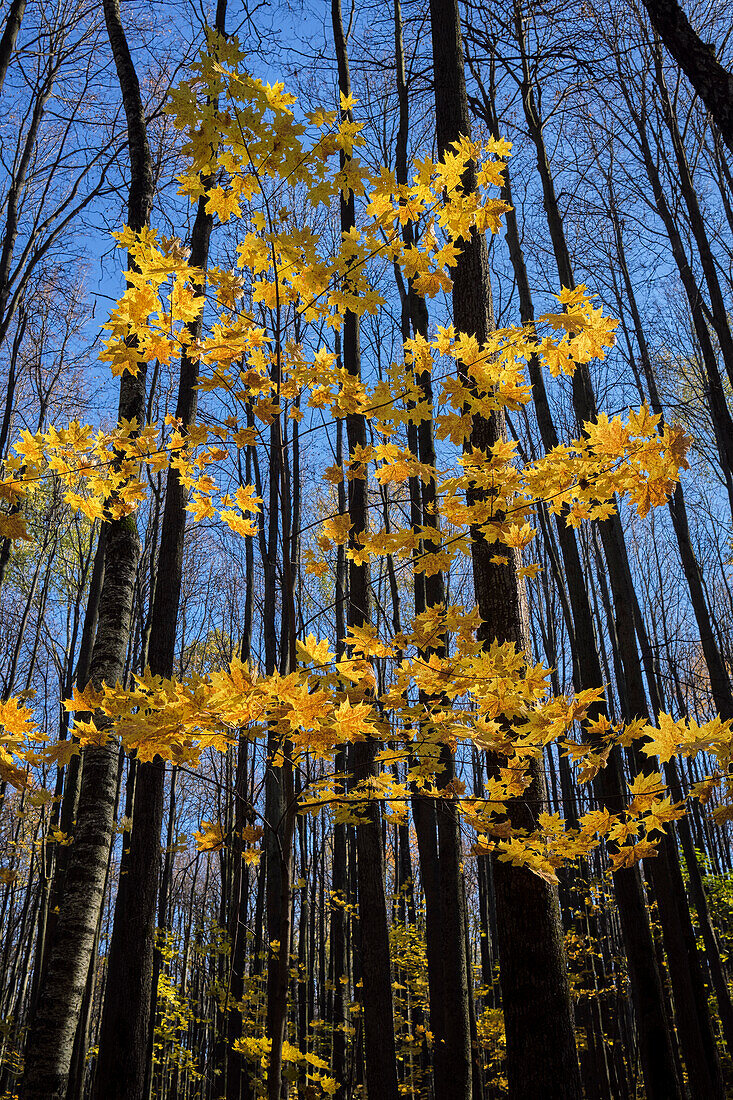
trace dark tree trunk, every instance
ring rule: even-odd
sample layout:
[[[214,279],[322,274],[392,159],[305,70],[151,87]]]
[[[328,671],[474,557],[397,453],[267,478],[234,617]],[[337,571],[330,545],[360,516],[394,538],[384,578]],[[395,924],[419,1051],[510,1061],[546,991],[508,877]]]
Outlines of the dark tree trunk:
[[[497,861],[494,868],[502,993],[507,1039],[507,1074],[512,1098],[547,1097],[580,1098],[581,1088],[557,890],[527,870],[514,868]],[[470,134],[459,11],[456,0],[431,0],[431,14],[438,146],[441,154],[460,136]],[[525,598],[517,573],[516,558],[504,567],[490,562],[493,552],[478,531],[471,534],[474,584],[481,620],[480,635],[483,642],[512,642],[521,650],[527,650],[528,640]],[[453,312],[456,330],[475,335],[480,344],[486,340],[493,322],[487,252],[484,240],[474,234],[466,243],[454,273]],[[503,418],[496,415],[489,420],[474,416],[470,445],[485,452],[506,433]],[[544,777],[540,764],[533,768],[529,799],[545,802]],[[531,815],[519,802],[510,808],[514,827],[531,827]],[[472,168],[463,182],[467,191],[476,186]],[[530,1048],[536,1057],[527,1059]]]
[[[334,827],[332,874],[332,899],[330,910],[331,950],[334,986],[331,1024],[333,1031],[332,1071],[339,1087],[338,1098],[342,1100],[347,1094],[345,1086],[347,1069],[346,1010],[348,972],[346,931],[347,927],[346,906],[348,902],[348,855],[347,826],[337,822]],[[336,576],[336,651],[339,658],[343,657],[345,649],[346,563],[344,547],[340,544],[337,549]],[[336,423],[336,464],[343,469],[343,425],[340,418]],[[337,487],[338,510],[341,515],[346,512],[346,488],[342,475]],[[335,755],[334,768],[337,774],[345,774],[347,766],[347,755],[344,747]],[[337,333],[337,354],[341,352],[340,335]]]
[[[118,763],[118,748],[111,742],[99,747],[86,748],[74,839],[70,853],[57,926],[26,1049],[25,1071],[20,1091],[24,1100],[64,1100],[76,1034],[103,898],[107,864],[112,839]],[[109,523],[105,554],[105,569],[89,678],[95,686],[122,679],[129,638],[140,545],[134,515]],[[147,224],[154,194],[153,172],[138,81],[121,23],[118,0],[104,0],[104,12],[127,119],[131,177],[127,223],[137,232]],[[142,362],[136,375],[126,372],[120,384],[119,418],[143,423],[145,411],[146,369]]]
[[[356,828],[356,836],[366,1079],[368,1100],[397,1100],[398,1090],[393,1015],[391,965],[379,806],[372,802],[362,810],[363,820]],[[358,627],[370,623],[370,573],[368,564],[351,560],[348,567],[347,624]],[[348,509],[351,519],[350,546],[356,546],[358,538],[368,527],[367,481],[365,477],[352,477],[348,484]],[[340,0],[332,0],[332,23],[338,68],[340,94],[350,95],[349,63]],[[343,360],[345,369],[358,379],[361,370],[358,317],[347,311],[343,325]],[[374,771],[375,743],[370,739],[353,745],[354,777],[357,781],[367,779]],[[366,421],[362,414],[351,413],[346,418],[349,457],[367,445]],[[341,199],[341,231],[346,234],[355,226],[355,207],[353,191]]]
[[[234,880],[228,924],[231,946],[227,1035],[226,1100],[249,1100],[249,1070],[244,1056],[234,1049],[234,1043],[242,1037],[244,1019],[239,1006],[245,992],[245,971],[247,940],[246,928],[250,891],[250,869],[243,861],[242,827],[251,823],[252,809],[249,799],[248,741],[240,736],[238,748],[234,793],[234,835],[232,851],[234,866]],[[252,627],[254,600],[254,560],[252,539],[248,539],[246,545],[246,579],[244,631],[241,650],[242,660],[248,663],[251,659]],[[251,454],[248,448],[246,462],[246,476],[248,484],[251,478]]]
[[[159,965],[154,961],[158,882],[160,865],[165,779],[165,762],[158,756],[152,761],[139,764],[137,770],[129,852],[125,875],[120,878],[108,964],[107,986],[101,1025],[94,1094],[101,1100],[144,1100],[147,1094],[152,1055],[152,1036]],[[180,593],[181,589],[188,494],[175,468],[168,471],[157,571],[165,583],[156,584],[150,623],[148,656],[151,673],[168,678],[173,674]],[[198,366],[184,352],[181,363],[176,415],[186,429],[196,417]],[[205,270],[213,217],[205,211],[206,198],[200,198],[191,238],[191,266]],[[200,336],[202,320],[190,324],[192,338]],[[222,24],[225,8],[220,0]]]
[[[9,11],[6,17],[6,24],[0,42],[0,91],[1,93],[9,64],[17,39],[26,6],[26,0],[12,0]]]
[[[720,64],[715,55],[715,46],[702,41],[690,23],[685,13],[675,0],[643,0],[652,25],[673,57],[705,104],[729,149],[733,152],[733,76]]]
[[[468,1099],[472,1093],[471,1034],[470,1030],[468,972],[463,930],[465,923],[465,905],[461,868],[460,824],[451,799],[431,800],[415,792],[412,799],[426,907],[426,938],[431,1030],[433,1034],[433,1069],[436,1100]],[[437,473],[433,473],[424,484],[417,477],[410,480],[411,522],[415,530],[427,529],[422,549],[427,555],[439,551],[441,541],[437,503]],[[399,0],[395,0],[395,47],[398,98],[400,114],[396,148],[396,176],[399,186],[408,183],[407,148],[409,114]],[[426,370],[415,379],[431,411],[431,417],[421,421],[417,428],[410,425],[408,443],[422,465],[435,471],[436,463],[432,416],[432,379]],[[445,581],[441,570],[425,576],[417,560],[414,576],[415,614],[445,605]],[[426,302],[416,291],[411,279],[404,291],[402,337],[407,340],[412,332],[427,337],[428,313]],[[436,778],[438,787],[447,787],[454,777],[453,755],[446,746],[441,754],[441,770]],[[440,637],[433,646],[420,651],[421,660],[446,656],[445,644]],[[401,230],[406,247],[414,246],[413,222],[407,221]],[[426,714],[441,701],[421,696],[421,706]]]

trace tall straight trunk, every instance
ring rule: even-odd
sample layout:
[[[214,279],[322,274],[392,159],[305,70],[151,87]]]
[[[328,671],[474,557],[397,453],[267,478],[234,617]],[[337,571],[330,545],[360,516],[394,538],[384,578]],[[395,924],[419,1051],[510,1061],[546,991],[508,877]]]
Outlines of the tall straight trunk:
[[[156,915],[165,783],[165,762],[158,756],[152,761],[138,764],[126,874],[120,877],[109,953],[106,992],[100,1032],[94,1095],[101,1100],[145,1100],[152,1062],[152,1030],[159,965],[154,964]],[[175,468],[168,471],[157,571],[164,583],[156,584],[150,621],[148,661],[152,673],[169,679],[173,674],[180,593],[181,589],[188,494]],[[196,420],[198,365],[184,352],[181,359],[176,415],[186,429]],[[206,269],[213,217],[205,211],[206,198],[200,198],[191,238],[191,266]],[[225,0],[220,0],[217,10],[217,29],[223,30]],[[188,326],[194,341],[201,335],[202,318]],[[203,294],[202,284],[195,289]]]
[[[40,892],[36,917],[37,931],[32,972],[31,1004],[35,1005],[50,941],[49,931],[52,923],[50,919],[51,899],[55,886],[60,880],[57,876],[59,858],[68,846],[53,843],[52,837],[56,829],[63,829],[60,822],[65,818],[66,827],[70,836],[78,798],[78,786],[69,767],[58,766],[53,805],[40,860]],[[97,600],[90,594],[96,580],[101,580],[101,564],[103,560],[103,549],[97,540],[96,551],[92,554],[96,531],[92,528],[88,557],[81,563],[82,569],[78,594],[71,620],[67,652],[60,680],[61,698],[70,698],[74,684],[74,660],[81,616],[81,600],[93,557],[94,561],[90,587],[90,593],[84,617],[83,635],[89,616],[96,615]],[[60,717],[59,740],[64,741],[69,737],[70,717],[63,709]],[[74,805],[71,819],[68,812],[69,800]],[[79,765],[76,755],[70,762]],[[74,774],[80,775],[77,767]]]
[[[279,946],[268,953],[266,1033],[271,1043],[267,1072],[267,1100],[278,1100],[282,1089],[283,1047],[286,1032],[293,907],[292,877],[296,806],[291,740],[282,739],[273,725],[268,736],[268,761],[266,777],[267,878],[266,895],[268,942],[276,941]],[[270,618],[266,633],[266,669],[271,673],[275,669],[276,646],[274,600],[280,521],[282,537],[281,641],[279,669],[282,676],[296,668],[295,552],[299,538],[293,528],[294,506],[296,522],[300,488],[291,489],[291,471],[287,455],[288,441],[283,426],[284,410],[281,405],[283,339],[282,312],[276,280],[275,326],[271,372],[275,398],[280,408],[271,425],[269,475],[269,535],[265,560],[271,607],[266,609]],[[293,469],[298,475],[297,435],[294,440]]]
[[[332,899],[330,907],[330,933],[334,991],[333,990],[331,1025],[333,1033],[332,1071],[339,1088],[337,1095],[341,1100],[346,1096],[347,1048],[346,1040],[347,960],[346,918],[348,853],[347,848],[347,826],[343,823],[335,823],[334,828],[332,868]],[[336,576],[336,653],[339,658],[343,657],[345,648],[346,562],[344,547],[340,544],[337,549]],[[343,422],[339,418],[336,422],[336,464],[343,470]],[[336,774],[345,774],[347,766],[346,748],[341,748],[333,759]],[[342,475],[337,486],[338,513],[344,514],[346,510],[346,488]],[[341,353],[340,334],[337,333],[337,355]]]
[[[276,849],[273,863],[272,848],[268,851],[268,877],[274,868],[278,877],[272,876],[268,886],[268,930],[279,946],[270,952],[268,971],[266,1029],[271,1046],[267,1075],[267,1100],[279,1100],[282,1087],[283,1045],[285,1038],[288,1004],[289,964],[291,950],[293,897],[291,889],[296,808],[291,740],[286,739],[278,744],[278,763],[271,759],[270,773],[276,784],[281,813],[277,819],[270,818],[268,823]],[[285,676],[296,667],[296,629],[293,548],[290,472],[279,415],[274,422],[274,441],[272,452],[280,456],[277,465],[279,479],[275,494],[275,502],[281,515],[283,556],[282,572],[281,673]],[[281,321],[279,307],[277,315],[275,378],[277,399],[280,400],[281,371]],[[271,463],[271,479],[275,469]]]
[[[20,1091],[23,1100],[65,1100],[74,1042],[103,899],[106,872],[112,838],[119,752],[113,742],[86,749],[75,830],[47,972],[42,983],[26,1049],[25,1070]],[[90,666],[90,681],[97,687],[104,683],[113,684],[122,678],[129,638],[140,541],[134,515],[109,522],[105,552],[105,570]],[[147,225],[154,195],[154,179],[139,85],[121,22],[118,0],[104,0],[104,13],[127,120],[131,175],[127,224],[138,232]],[[120,383],[119,418],[142,424],[145,416],[146,365],[140,362],[136,376],[126,371]]]
[[[445,980],[436,804],[435,799],[423,795],[413,784],[411,806],[416,835],[423,892],[425,900],[425,934],[431,1032],[433,1036],[432,1069],[436,1096],[440,1095],[446,1086],[449,1051],[445,1033]],[[398,1],[395,5],[395,28],[399,113],[400,123],[397,137],[395,170],[398,184],[407,183],[408,96],[405,80],[400,7]],[[413,334],[428,335],[428,315],[425,300],[415,292],[411,279],[405,288],[400,282],[402,297],[402,336],[405,341]],[[414,550],[413,588],[415,615],[423,614],[428,606],[426,578],[419,568],[419,561],[425,548],[421,541]],[[422,530],[425,503],[419,478],[412,476],[409,480],[410,522],[414,531]],[[420,431],[425,426],[409,424],[407,430],[408,445],[415,456],[420,457]],[[402,228],[403,239],[408,247],[414,243],[414,229],[409,219]],[[426,399],[430,401],[431,381],[428,373],[415,380],[422,386]],[[465,1067],[465,1046],[461,1044],[459,1057]],[[428,431],[432,441],[432,424],[428,424]],[[428,706],[428,700],[423,698],[420,703]]]
[[[286,760],[280,769],[282,776],[283,820],[278,833],[278,883],[280,891],[278,902],[277,952],[271,948],[268,975],[267,1034],[272,1042],[267,1074],[267,1100],[279,1100],[282,1087],[283,1047],[287,1018],[287,1007],[292,925],[292,893],[291,888],[295,808],[292,765]],[[283,750],[284,757],[291,752],[287,741]]]
[[[435,803],[416,792],[412,799],[426,904],[426,946],[433,1055],[435,1100],[469,1100],[472,1094],[471,1034],[469,1010],[469,975],[465,946],[465,902],[461,869],[460,825],[453,801],[444,798]],[[432,381],[428,370],[415,378],[431,411],[431,417],[410,428],[409,445],[421,463],[434,471],[426,482],[411,478],[411,523],[417,528],[424,526],[427,532],[422,550],[429,555],[440,549],[436,463],[432,415]],[[395,47],[399,117],[396,153],[396,177],[398,185],[407,185],[407,143],[409,118],[400,3],[395,0]],[[429,608],[446,606],[445,583],[442,570],[425,577],[415,565],[414,597],[416,615]],[[409,339],[411,329],[415,335],[428,336],[428,311],[424,298],[416,292],[412,280],[408,280],[403,311],[403,339]],[[455,776],[453,756],[446,745],[441,755],[437,787],[447,787]],[[422,660],[447,656],[443,638],[419,653]],[[401,231],[406,247],[414,246],[414,227],[409,219]],[[439,700],[421,697],[421,707],[428,714]]]
[[[636,867],[615,872],[613,878],[626,954],[639,1038],[641,1062],[648,1094],[658,1100],[680,1095],[665,1009],[661,975],[657,966],[640,869]],[[573,622],[573,660],[576,691],[605,687],[597,648],[592,611],[576,535],[563,516],[557,516],[556,527]],[[511,208],[506,214],[507,240],[518,289],[522,323],[534,324],[534,309],[529,280],[524,260],[515,210]],[[559,442],[540,365],[533,357],[528,367],[538,425],[544,447],[548,451],[557,446]],[[626,788],[619,751],[614,750],[607,766],[597,777],[595,789],[601,803],[614,813],[626,802]],[[544,145],[540,144],[537,150],[540,171],[546,191],[548,217],[557,209],[552,202],[551,180]],[[533,137],[536,117],[531,85],[526,81],[524,91],[525,108]],[[491,130],[498,136],[498,124],[490,96],[483,95],[483,103]],[[504,199],[511,205],[510,177],[507,172]],[[599,716],[606,709],[600,704],[595,710]]]
[[[230,971],[228,989],[226,1092],[226,1100],[243,1100],[249,1089],[249,1070],[242,1054],[234,1049],[234,1043],[242,1038],[243,1018],[240,1006],[245,990],[246,926],[248,912],[250,888],[250,877],[249,866],[244,862],[241,841],[242,829],[250,823],[251,815],[248,797],[247,780],[248,774],[247,763],[249,742],[244,737],[240,737],[237,753],[237,761],[234,791],[234,838],[232,852],[234,867],[233,887],[228,916],[228,928],[231,946]]]
[[[237,753],[237,761],[234,792],[234,837],[232,855],[234,863],[234,881],[228,921],[228,928],[231,944],[227,1032],[226,1100],[249,1100],[250,1092],[249,1070],[244,1056],[234,1049],[234,1043],[242,1037],[244,1021],[240,1006],[245,990],[245,970],[247,941],[246,928],[251,884],[249,868],[243,861],[242,827],[250,823],[251,807],[249,799],[248,740],[240,735]],[[252,634],[254,601],[254,557],[252,539],[248,539],[245,548],[246,563],[244,627],[240,658],[245,662],[251,661]],[[246,452],[245,467],[247,484],[251,479],[251,452],[249,447]]]
[[[95,978],[97,971],[97,959],[103,919],[104,909],[103,905],[98,921],[88,975],[82,1003],[81,1015],[75,1038],[66,1100],[76,1100],[84,1096],[84,1085],[87,1068],[87,1058],[91,1041],[92,1019],[95,996]],[[119,821],[119,799],[121,786],[123,757],[120,753],[118,772],[116,798],[116,816]],[[111,870],[112,849],[110,847],[103,895],[109,904],[109,889]]]
[[[334,989],[330,1022],[333,1032],[332,1070],[340,1088],[336,1095],[341,1099],[346,1095],[344,1085],[346,1074],[346,1033],[347,967],[346,920],[345,905],[347,901],[347,857],[346,826],[342,824],[334,830],[332,868],[332,893],[330,931]],[[335,771],[344,773],[346,765],[346,753],[341,749],[335,759]]]
[[[680,1041],[691,1087],[696,1097],[723,1095],[720,1067],[707,1009],[692,929],[683,891],[679,897],[680,880],[678,852],[666,834],[660,843],[658,857],[648,862],[646,869],[650,877],[658,905],[673,992]],[[616,514],[597,525],[603,547],[613,599],[613,614],[624,681],[624,717],[628,720],[649,715],[639,656],[633,610],[634,591],[620,516]],[[559,276],[564,287],[575,288],[573,270],[535,101],[525,44],[523,16],[520,7],[515,5],[515,27],[522,57],[524,112],[531,138],[535,147],[549,229]],[[596,400],[588,367],[584,364],[577,367],[572,380],[573,404],[579,427],[597,417]]]
[[[366,1078],[368,1100],[397,1100],[398,1092],[389,935],[379,807],[375,801],[362,809],[362,820],[356,828],[357,865]],[[348,569],[347,625],[358,628],[369,623],[371,616],[370,572],[368,562],[358,563],[350,559]],[[359,536],[368,530],[367,474],[351,478],[348,484],[348,509],[351,520],[350,546],[356,548]],[[340,93],[347,97],[351,90],[348,54],[340,0],[332,0],[331,11]],[[361,371],[359,325],[357,316],[349,311],[343,318],[343,362],[346,372],[359,379]],[[376,742],[366,739],[353,745],[354,778],[359,782],[374,774]],[[351,413],[346,418],[349,458],[368,444],[364,414]],[[341,196],[340,217],[342,235],[355,227],[355,195],[350,191],[347,197]]]
[[[94,557],[78,657],[73,679],[78,689],[82,690],[88,683],[92,650],[96,633],[104,574],[105,552],[108,528],[107,524],[102,524],[100,530]],[[69,856],[69,845],[59,845],[55,854],[53,877],[50,885],[48,903],[48,915],[37,945],[31,1000],[31,1015],[35,1007],[42,978],[45,973],[50,946],[53,940]],[[59,811],[59,830],[68,836],[72,836],[78,806],[83,758],[83,751],[71,757],[66,769]]]
[[[280,985],[278,956],[268,946],[274,941],[279,943],[283,914],[281,904],[283,893],[282,875],[283,831],[285,800],[283,782],[283,755],[277,730],[269,728],[267,742],[267,764],[265,774],[264,851],[262,893],[265,917],[267,1034],[273,1041],[273,1027],[279,1027],[277,1005]],[[282,444],[281,417],[279,413],[270,425],[268,465],[268,501],[267,520],[263,510],[259,515],[259,541],[264,583],[262,623],[266,676],[274,675],[278,665],[277,596],[277,571],[280,535],[282,466],[284,457]],[[281,1062],[281,1042],[272,1041],[267,1079],[274,1082],[278,1075]],[[257,451],[253,447],[252,457],[257,494],[263,497],[262,482]],[[280,393],[279,363],[278,359],[271,367],[271,376],[278,398]],[[282,648],[285,615],[281,613],[281,639],[280,662],[281,671],[285,671],[286,654]],[[248,409],[248,423],[254,424],[253,413]]]
[[[497,1007],[494,987],[494,958],[497,940],[496,919],[492,866],[490,858],[481,854],[477,859],[478,903],[481,968],[481,985],[488,989],[487,1002],[490,1007]],[[479,799],[484,797],[483,768],[483,761],[479,750],[474,746],[472,753],[472,768],[475,794]]]
[[[557,890],[530,872],[498,861],[494,865],[502,994],[507,1040],[507,1073],[511,1098],[563,1097],[569,1100],[582,1095]],[[442,155],[459,137],[470,134],[458,0],[431,0],[431,14],[438,149]],[[472,532],[472,556],[475,592],[481,619],[480,636],[486,646],[494,640],[514,643],[521,652],[528,649],[526,601],[517,573],[517,555],[504,567],[491,562],[493,550],[477,530]],[[454,325],[458,331],[474,335],[481,344],[487,340],[493,323],[487,249],[484,239],[473,233],[465,244],[454,273],[453,298]],[[487,453],[492,444],[505,436],[504,417],[496,414],[487,420],[475,415],[470,440],[472,447]],[[532,767],[532,786],[528,793],[529,801],[545,802],[544,775],[541,763]],[[518,799],[509,809],[513,827],[532,827],[532,815]],[[474,168],[469,168],[463,181],[468,192],[476,186]],[[463,383],[468,384],[467,373],[461,370]]]
[[[103,1010],[95,1086],[95,1096],[143,1099],[146,1093],[152,1051],[151,1026],[154,1002],[154,943],[165,774],[165,762],[158,758],[137,768],[132,827],[126,872],[119,884],[108,966],[107,992]],[[178,607],[181,583],[187,495],[176,470],[169,471],[157,569],[167,582],[156,586],[152,612],[148,655],[151,672],[169,678],[173,671]],[[197,367],[184,353],[182,361],[176,414],[186,427],[195,419]],[[206,265],[211,219],[204,211],[204,199],[200,199],[192,237],[192,264],[201,268]]]

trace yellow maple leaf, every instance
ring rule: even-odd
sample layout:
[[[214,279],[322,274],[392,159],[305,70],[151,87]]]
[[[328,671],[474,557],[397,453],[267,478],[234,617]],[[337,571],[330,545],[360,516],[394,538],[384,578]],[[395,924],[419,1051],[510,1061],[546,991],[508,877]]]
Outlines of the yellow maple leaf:
[[[198,850],[202,852],[212,852],[221,850],[226,843],[222,825],[203,820],[201,824],[201,828],[193,834]]]
[[[221,222],[228,222],[232,216],[240,217],[242,212],[236,194],[231,190],[227,191],[219,185],[209,191],[206,206],[206,213],[215,214]]]

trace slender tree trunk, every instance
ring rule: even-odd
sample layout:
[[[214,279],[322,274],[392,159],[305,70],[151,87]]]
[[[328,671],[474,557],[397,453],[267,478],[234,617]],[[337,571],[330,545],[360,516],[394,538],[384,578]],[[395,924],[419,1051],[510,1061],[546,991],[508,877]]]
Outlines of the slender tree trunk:
[[[139,764],[137,769],[132,826],[126,874],[120,878],[108,964],[107,988],[100,1032],[95,1091],[98,1100],[143,1100],[147,1096],[152,1054],[152,1031],[159,964],[154,963],[156,914],[165,782],[165,763],[159,756],[152,761]],[[168,472],[157,572],[166,582],[155,585],[149,635],[148,658],[152,674],[170,678],[173,672],[185,541],[187,491],[176,468]],[[198,364],[182,354],[176,416],[187,429],[196,417]],[[205,210],[206,197],[200,198],[191,238],[191,266],[206,270],[209,240],[213,219]],[[200,337],[201,318],[190,324],[192,338]],[[226,0],[220,0],[217,16],[223,26]]]
[[[333,1050],[332,1069],[339,1088],[337,1096],[342,1100],[346,1097],[347,1051],[346,1035],[347,1017],[346,1007],[348,974],[347,970],[346,911],[348,900],[348,846],[346,825],[338,822],[334,826],[332,873],[332,900],[330,906],[330,931],[334,989],[332,1005]],[[345,615],[346,599],[346,561],[344,547],[340,544],[337,549],[336,576],[336,652],[339,659],[344,656],[346,629]],[[339,418],[336,423],[336,464],[343,469],[343,423]],[[342,475],[337,487],[337,502],[340,515],[346,513],[346,488]],[[345,774],[347,766],[347,750],[343,748],[336,753],[334,764],[336,774]],[[340,334],[337,332],[337,355],[341,353]]]
[[[107,864],[112,837],[119,751],[113,741],[86,749],[76,824],[56,930],[27,1045],[24,1075],[20,1090],[23,1100],[64,1100],[79,1017],[103,898]],[[96,686],[114,683],[122,677],[130,632],[133,599],[140,546],[134,515],[109,522],[105,555],[105,574],[101,593],[96,635],[90,665],[90,681]],[[137,232],[147,224],[154,194],[153,172],[138,81],[121,24],[118,0],[104,0],[104,13],[127,118],[131,176],[127,223]],[[144,421],[146,365],[141,363],[136,375],[126,372],[120,384],[119,419]]]
[[[248,788],[248,741],[241,735],[238,747],[234,797],[235,801],[234,824],[235,833],[232,852],[234,863],[234,883],[229,919],[229,930],[231,945],[231,966],[229,984],[229,1008],[227,1020],[227,1043],[226,1100],[247,1100],[249,1093],[249,1071],[243,1055],[234,1049],[234,1043],[242,1037],[244,1019],[240,1006],[245,991],[246,927],[250,889],[250,874],[248,865],[243,864],[241,831],[244,826],[250,824],[251,810]],[[248,539],[246,546],[246,580],[244,633],[242,643],[242,660],[248,663],[251,659],[252,627],[254,596],[254,568],[252,539]],[[248,448],[246,464],[247,482],[251,477],[251,456]]]
[[[372,802],[362,809],[362,821],[356,828],[356,835],[366,1078],[368,1100],[397,1100],[398,1092],[393,1014],[391,967],[382,841],[378,803]],[[350,560],[348,567],[347,625],[359,627],[370,623],[370,565]],[[351,477],[348,486],[348,510],[351,518],[350,547],[356,547],[360,535],[368,530],[367,477],[366,470],[363,477]],[[340,0],[332,0],[331,13],[341,95],[348,96],[351,90],[347,45],[342,16]],[[361,374],[358,317],[347,311],[343,324],[343,360],[345,369],[357,379]],[[376,743],[368,739],[353,745],[354,777],[357,782],[373,775]],[[350,457],[367,445],[366,421],[363,414],[353,413],[346,416],[348,451]],[[348,233],[355,225],[355,205],[353,191],[340,199],[341,233]]]
[[[461,869],[461,850],[459,821],[451,799],[431,800],[415,792],[412,800],[426,903],[426,938],[431,1028],[433,1035],[433,1069],[436,1100],[471,1097],[472,1073],[468,983],[469,977],[465,949],[465,905]],[[423,485],[417,477],[410,480],[411,523],[417,531],[423,526],[430,532],[421,549],[428,555],[441,549],[437,500],[437,475],[435,471]],[[396,151],[396,176],[398,185],[408,184],[407,145],[409,118],[400,3],[395,0],[395,46],[398,100],[400,109]],[[415,378],[432,415],[409,430],[408,443],[423,466],[436,470],[432,414],[432,381],[427,370]],[[441,570],[426,576],[416,561],[414,575],[415,613],[445,606],[445,581]],[[402,336],[406,341],[413,334],[427,337],[428,307],[410,279],[404,294]],[[453,755],[446,746],[441,754],[437,786],[446,788],[455,777]],[[419,653],[422,660],[447,656],[443,638]],[[414,246],[414,226],[407,220],[402,231],[406,247]],[[440,702],[424,696],[420,702],[426,714]]]
[[[78,658],[73,678],[79,691],[88,684],[91,656],[96,631],[104,574],[104,563],[108,526],[102,523],[94,557]],[[35,1008],[41,982],[46,970],[50,945],[53,940],[69,856],[69,845],[59,845],[55,854],[53,877],[50,885],[48,903],[48,915],[38,939],[34,969],[31,1002],[31,1016]],[[66,769],[61,799],[58,826],[61,832],[67,836],[72,837],[78,806],[83,759],[83,751],[71,757]]]
[[[507,1039],[507,1075],[512,1099],[546,1097],[580,1098],[581,1088],[557,890],[524,868],[516,869],[498,861],[494,865],[502,993]],[[458,0],[431,0],[431,14],[438,146],[442,155],[457,138],[470,134]],[[491,562],[492,550],[478,531],[471,532],[474,585],[481,619],[480,636],[483,642],[512,642],[523,652],[528,644],[526,607],[523,589],[517,575],[517,557],[504,567]],[[458,331],[475,335],[480,344],[486,341],[493,323],[487,253],[484,240],[474,234],[465,244],[454,273],[453,302],[454,325]],[[502,417],[495,415],[489,420],[474,416],[470,445],[485,452],[506,433]],[[545,799],[543,768],[539,764],[534,768],[528,797],[542,804]],[[532,827],[532,816],[519,801],[510,808],[513,827]],[[463,184],[468,192],[475,187],[475,174],[470,168]],[[527,1059],[530,1048],[536,1057]]]

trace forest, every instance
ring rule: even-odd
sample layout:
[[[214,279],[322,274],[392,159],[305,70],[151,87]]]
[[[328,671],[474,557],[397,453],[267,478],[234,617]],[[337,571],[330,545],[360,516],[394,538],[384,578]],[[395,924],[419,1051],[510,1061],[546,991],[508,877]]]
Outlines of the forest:
[[[733,1094],[733,13],[725,0],[23,0],[0,2],[0,1100],[721,1100]]]

